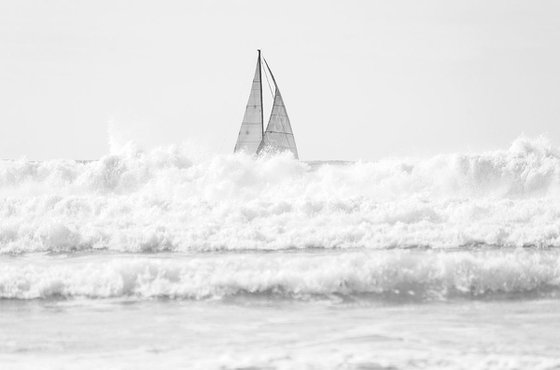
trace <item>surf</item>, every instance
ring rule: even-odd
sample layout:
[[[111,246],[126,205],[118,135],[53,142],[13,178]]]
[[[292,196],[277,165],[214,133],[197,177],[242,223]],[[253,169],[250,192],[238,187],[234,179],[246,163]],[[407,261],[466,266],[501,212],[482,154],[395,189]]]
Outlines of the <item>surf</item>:
[[[560,155],[558,150],[545,141],[520,138],[507,149],[482,153],[444,154],[422,159],[389,159],[372,162],[310,164],[295,160],[287,153],[256,158],[242,153],[201,157],[191,155],[189,148],[180,146],[162,147],[145,151],[132,147],[94,161],[53,160],[45,161],[9,160],[0,162],[0,254],[45,253],[66,253],[101,250],[130,253],[313,249],[450,248],[480,246],[497,246],[507,248],[532,247],[543,248],[560,246],[560,202]]]

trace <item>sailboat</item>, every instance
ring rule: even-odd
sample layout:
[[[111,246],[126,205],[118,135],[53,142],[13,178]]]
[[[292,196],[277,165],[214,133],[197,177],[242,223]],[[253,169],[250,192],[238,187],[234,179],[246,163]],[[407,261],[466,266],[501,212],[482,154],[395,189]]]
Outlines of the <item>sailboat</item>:
[[[257,64],[248,101],[246,107],[245,112],[235,147],[234,152],[245,152],[258,155],[262,153],[288,151],[292,153],[295,159],[299,159],[296,145],[290,122],[284,102],[275,78],[266,60],[261,55],[261,50],[258,50]],[[263,98],[262,83],[263,67],[265,67],[273,82],[274,86],[274,93],[273,104],[266,130],[264,128],[264,121]]]

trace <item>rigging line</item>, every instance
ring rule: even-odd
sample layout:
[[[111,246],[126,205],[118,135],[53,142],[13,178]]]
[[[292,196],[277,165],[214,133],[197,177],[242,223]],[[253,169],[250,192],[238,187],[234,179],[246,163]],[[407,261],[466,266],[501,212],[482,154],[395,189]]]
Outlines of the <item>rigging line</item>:
[[[265,60],[263,56],[263,59],[272,79],[275,85],[276,88],[277,86],[277,85],[273,74],[266,60],[266,58]]]
[[[271,96],[274,97],[274,94],[269,80],[267,72],[265,68],[263,68],[263,69],[265,73],[264,73],[269,89],[271,93]],[[264,57],[263,58],[264,60]],[[265,62],[266,64],[266,61]]]

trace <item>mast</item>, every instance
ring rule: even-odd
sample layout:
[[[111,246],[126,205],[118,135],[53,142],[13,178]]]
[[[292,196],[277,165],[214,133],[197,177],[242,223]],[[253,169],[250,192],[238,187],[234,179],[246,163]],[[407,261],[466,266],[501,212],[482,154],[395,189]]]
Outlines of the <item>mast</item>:
[[[258,67],[259,75],[260,97],[261,117],[261,128],[262,136],[264,136],[264,122],[263,105],[262,84],[262,68],[261,55],[261,51],[262,50],[258,49]]]

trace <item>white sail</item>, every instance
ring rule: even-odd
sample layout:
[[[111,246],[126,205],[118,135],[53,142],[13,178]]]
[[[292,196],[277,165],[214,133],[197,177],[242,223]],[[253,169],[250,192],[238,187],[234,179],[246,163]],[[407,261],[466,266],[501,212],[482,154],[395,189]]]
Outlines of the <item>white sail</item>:
[[[257,153],[265,151],[271,151],[276,152],[289,151],[294,155],[295,159],[299,158],[295,141],[289,118],[286,109],[284,102],[273,75],[265,60],[266,65],[275,85],[275,93],[273,106],[268,124],[261,143],[257,149]]]
[[[261,73],[261,65],[260,52],[250,94],[241,127],[235,147],[234,152],[244,151],[252,154],[256,153],[259,146],[262,140],[263,134],[262,92]]]

